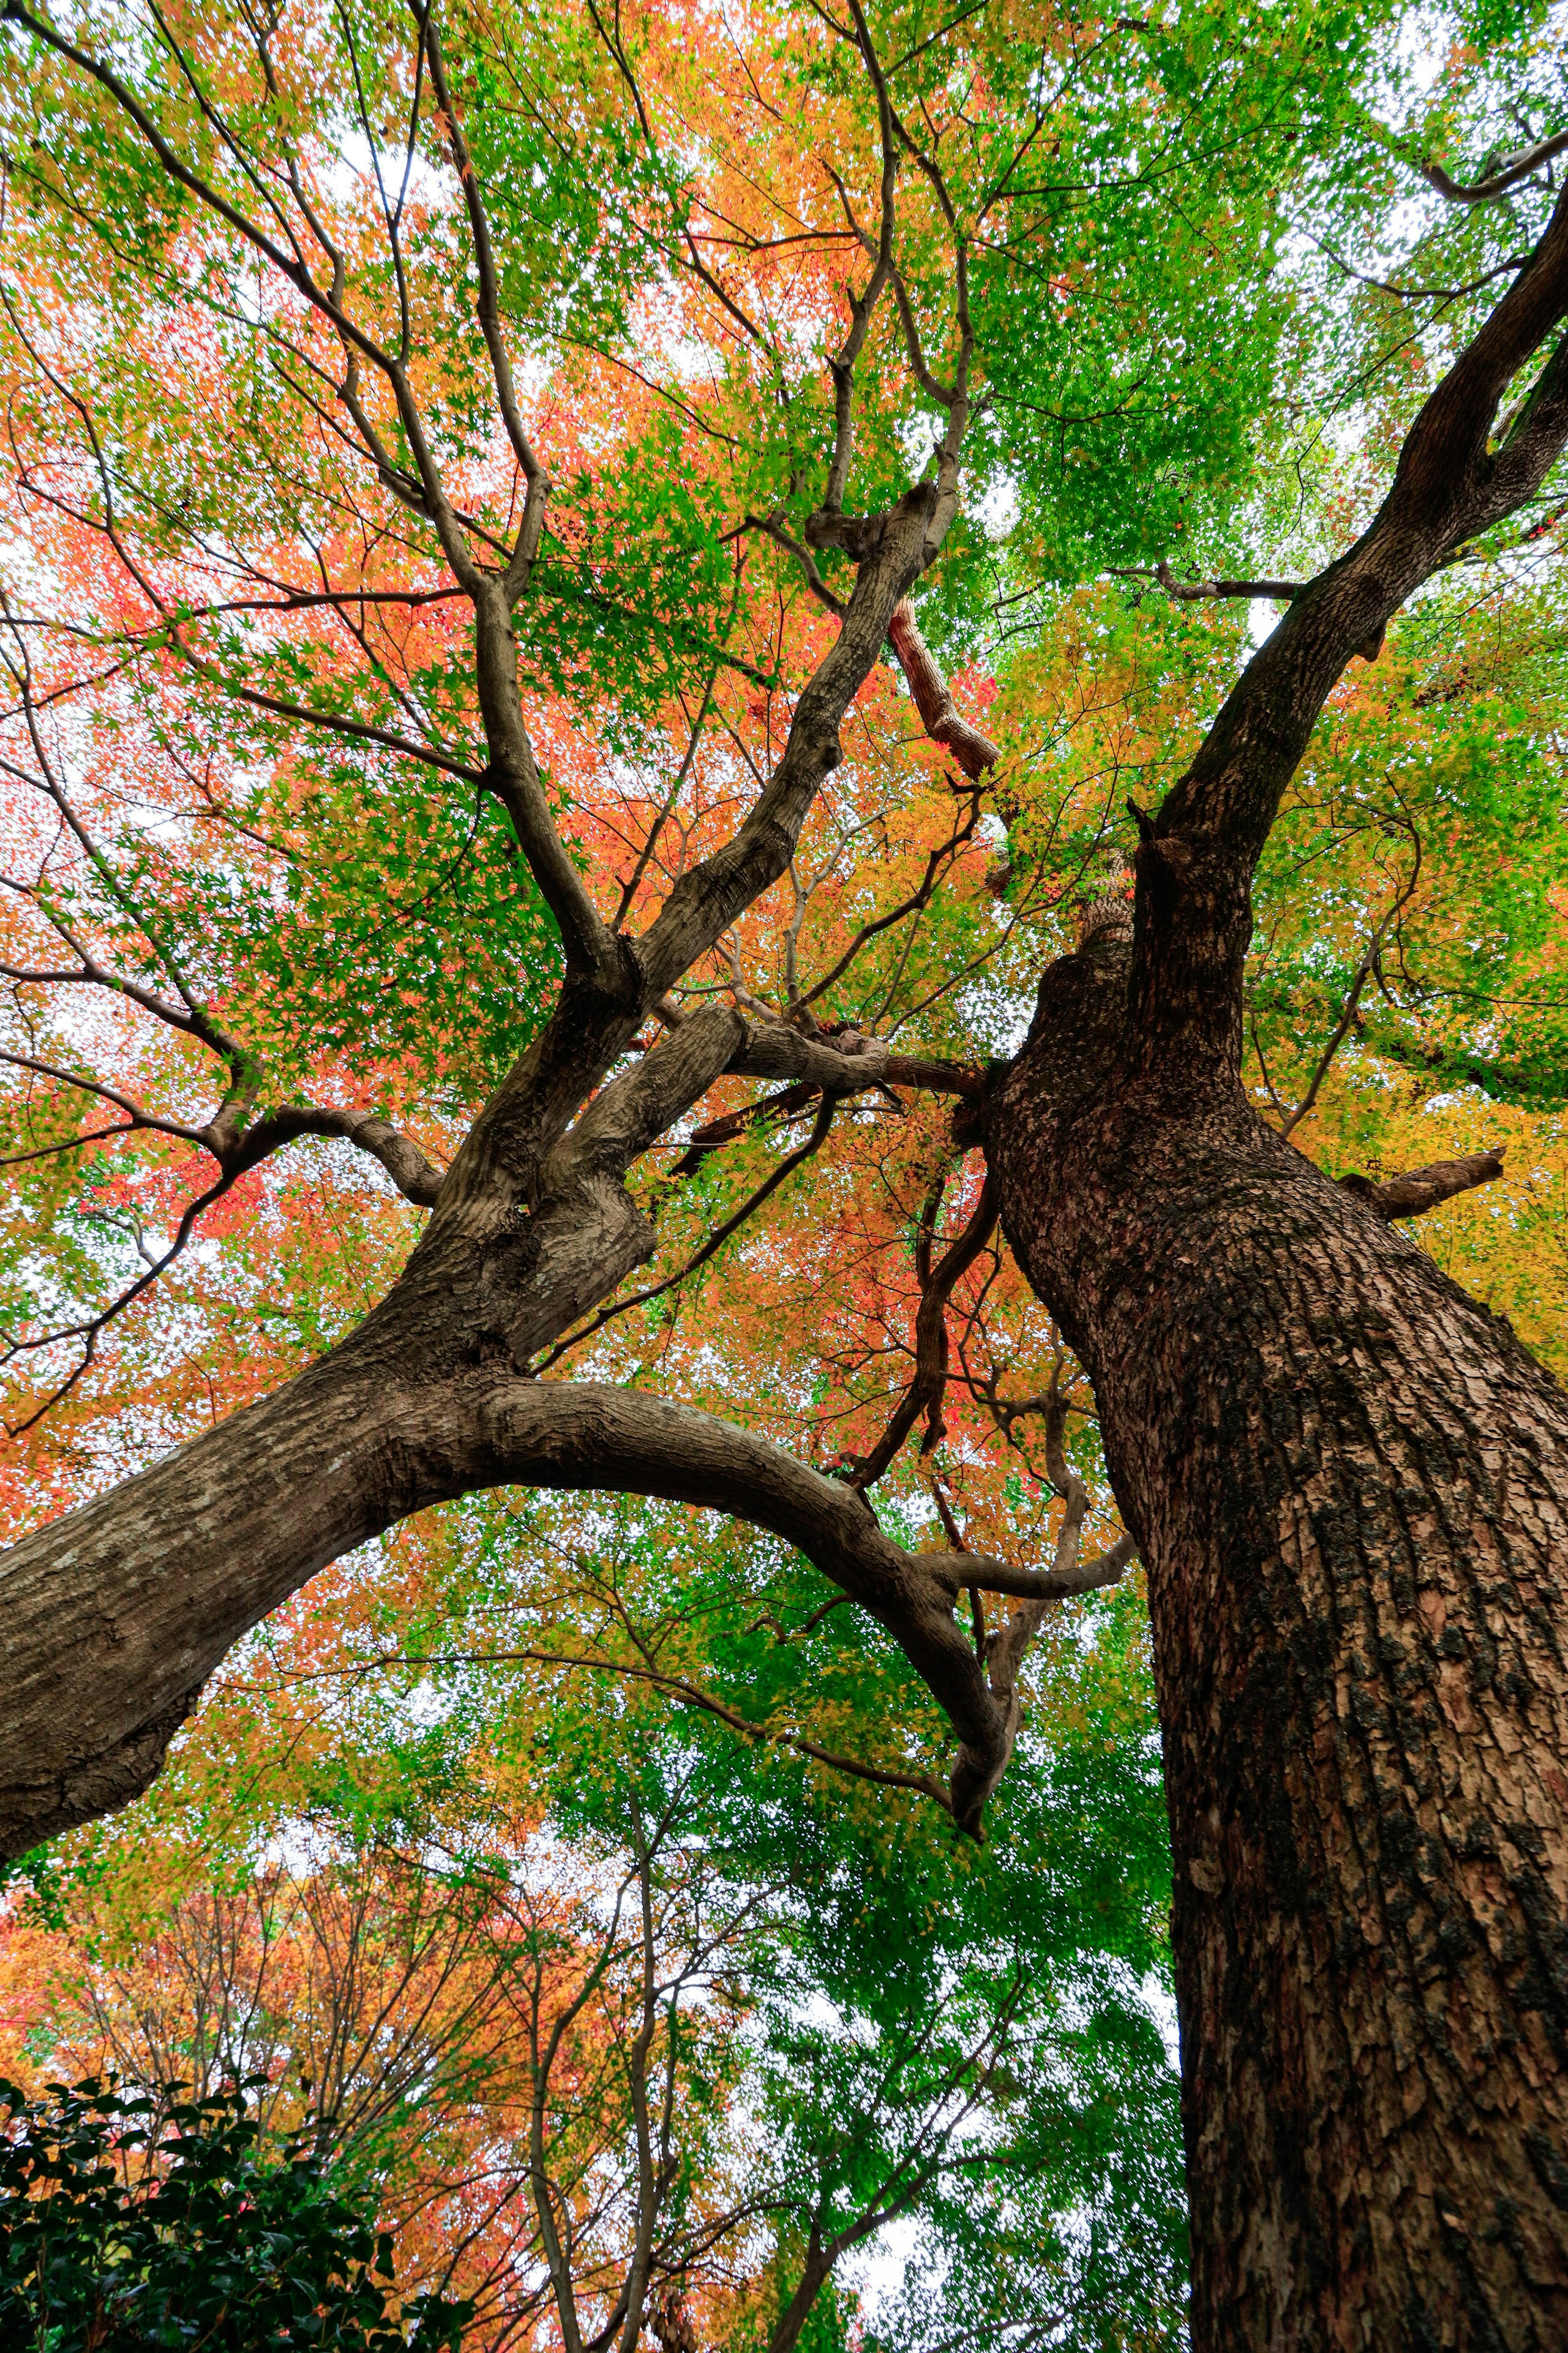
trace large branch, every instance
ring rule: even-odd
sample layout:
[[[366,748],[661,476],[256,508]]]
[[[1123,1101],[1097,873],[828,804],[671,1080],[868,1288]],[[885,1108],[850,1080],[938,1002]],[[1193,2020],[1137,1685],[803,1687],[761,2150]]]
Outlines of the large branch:
[[[1502,1151],[1493,1150],[1423,1166],[1390,1179],[1377,1181],[1360,1174],[1346,1175],[1338,1181],[1390,1221],[1419,1216],[1462,1193],[1500,1178],[1504,1174]]]
[[[1489,447],[1493,422],[1506,392],[1568,312],[1568,190],[1528,264],[1423,406],[1407,434],[1391,487],[1374,520],[1348,553],[1306,585],[1231,692],[1193,763],[1152,821],[1140,815],[1138,921],[1130,1008],[1142,1069],[1163,1084],[1236,1083],[1241,1059],[1241,977],[1250,929],[1249,882],[1286,786],[1301,758],[1325,700],[1353,653],[1374,651],[1389,618],[1458,543],[1498,522],[1534,493],[1568,439],[1568,339],[1556,343],[1500,444]]]
[[[527,1380],[472,1365],[469,1298],[457,1300],[437,1347],[419,1300],[395,1297],[338,1350],[273,1397],[244,1410],[145,1472],[26,1537],[0,1561],[8,1736],[0,1765],[0,1855],[16,1856],[53,1833],[128,1801],[156,1774],[168,1739],[231,1644],[327,1563],[417,1510],[478,1490],[516,1482],[656,1495],[734,1514],[788,1541],[888,1629],[936,1696],[963,1743],[953,1778],[957,1818],[977,1828],[979,1799],[1004,1767],[1012,1731],[952,1612],[956,1586],[1007,1575],[1000,1564],[901,1552],[857,1493],[737,1427],[635,1390]],[[1046,1578],[1022,1580],[1042,1600],[1076,1588]]]
[[[563,1338],[531,1369],[542,1374],[614,1319],[675,1289],[700,1269],[826,1139],[838,1101],[870,1088],[888,1088],[893,1081],[973,1097],[982,1091],[978,1073],[891,1055],[885,1043],[846,1030],[826,1045],[781,1023],[750,1029],[737,1012],[713,1008],[684,1018],[640,1067],[606,1088],[544,1169],[556,1230],[549,1262],[551,1281],[529,1285],[532,1323],[513,1325],[511,1350],[520,1366],[530,1359],[525,1330],[546,1341],[560,1329],[563,1278],[574,1266],[579,1271],[574,1296],[603,1297],[633,1267],[652,1254],[654,1231],[621,1183],[622,1173],[708,1088],[736,1030],[742,1041],[722,1068],[727,1074],[789,1076],[797,1082],[776,1097],[715,1121],[700,1129],[669,1177],[690,1176],[708,1155],[769,1113],[816,1107],[816,1120],[808,1140],[789,1154],[676,1272],[647,1288],[616,1298],[583,1327]],[[658,1094],[658,1113],[631,1123],[613,1111],[616,1101],[645,1098],[650,1066],[668,1071]],[[561,1170],[591,1168],[592,1183],[563,1187]],[[601,1140],[592,1159],[583,1158],[583,1140],[597,1133]],[[542,1207],[532,1221],[532,1236],[546,1230]]]
[[[1209,600],[1269,600],[1289,602],[1301,593],[1303,583],[1278,578],[1212,578],[1183,581],[1172,571],[1168,560],[1163,557],[1155,566],[1109,566],[1111,576],[1150,579],[1174,601],[1194,602]]]
[[[863,521],[855,552],[859,568],[838,638],[798,698],[783,758],[769,783],[732,840],[682,877],[636,948],[651,1002],[673,986],[742,912],[784,871],[821,781],[842,759],[837,732],[851,703],[879,657],[896,607],[941,544],[931,535],[940,496],[935,486],[922,483],[912,488],[892,511]]]
[[[1448,202],[1469,206],[1495,201],[1526,180],[1558,155],[1568,150],[1568,132],[1562,132],[1505,157],[1479,181],[1467,185],[1454,180],[1443,166],[1430,161],[1418,166],[1428,184]]]
[[[410,1137],[372,1112],[287,1107],[257,1120],[222,1158],[226,1174],[234,1177],[255,1166],[286,1144],[306,1136],[344,1139],[378,1161],[405,1198],[417,1206],[431,1207],[437,1199],[446,1175]]]
[[[690,1176],[710,1154],[766,1122],[793,1119],[812,1107],[820,1094],[849,1094],[872,1086],[948,1093],[977,1103],[984,1096],[984,1074],[975,1066],[891,1053],[884,1043],[855,1032],[839,1032],[829,1044],[820,1043],[788,1025],[754,1029],[730,1071],[744,1076],[790,1076],[791,1083],[773,1095],[708,1121],[692,1134],[684,1155],[670,1172],[673,1176]]]
[[[748,1028],[744,1044],[728,1068],[732,1074],[802,1082],[828,1094],[853,1094],[872,1086],[899,1086],[977,1099],[984,1091],[984,1074],[973,1066],[894,1053],[887,1042],[851,1029],[812,1036],[788,1023],[758,1023]]]

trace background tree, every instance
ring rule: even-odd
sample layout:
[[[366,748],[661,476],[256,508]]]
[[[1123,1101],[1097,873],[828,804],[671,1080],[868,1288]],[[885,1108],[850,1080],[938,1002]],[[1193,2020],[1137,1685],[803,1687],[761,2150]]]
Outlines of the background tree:
[[[1143,1989],[1167,1980],[1168,1879],[1142,1638],[1133,1614],[1107,1612],[1090,1657],[1038,1654],[1023,1760],[1051,1767],[982,1850],[954,1845],[924,1797],[884,1791],[669,1704],[620,1668],[601,1601],[607,1588],[671,1669],[663,1608],[704,1578],[675,1532],[628,1515],[562,1559],[573,1528],[497,1523],[462,1623],[458,1580],[418,1542],[402,1547],[406,1602],[447,1603],[447,1651],[401,1662],[385,1655],[386,1584],[309,1596],[214,1693],[156,1790],[119,1820],[60,1841],[14,1899],[0,1952],[0,2011],[14,2005],[4,2063],[30,2076],[111,2068],[124,2085],[184,2076],[197,2094],[247,2074],[268,2137],[302,2143],[393,2235],[400,2279],[473,2304],[465,2344],[610,2344],[689,2327],[701,2346],[841,2348],[856,2325],[858,2265],[896,2224],[909,2286],[859,2314],[882,2342],[915,2352],[947,2340],[962,2297],[975,2344],[1177,2342],[1185,2288],[1174,2084]],[[679,1665],[718,1693],[736,1684],[737,1557],[683,1630]],[[751,1562],[752,1600],[787,1609],[799,1567]],[[505,1631],[557,1661],[541,1684],[519,1679]],[[882,1711],[895,1728],[911,1696],[893,1683]],[[877,1712],[862,1677],[861,1731]]]
[[[420,1509],[512,1482],[658,1495],[733,1513],[795,1546],[894,1641],[945,1712],[955,1756],[835,1745],[797,1686],[790,1724],[704,1691],[742,1739],[773,1729],[978,1824],[1015,1746],[1026,1653],[1051,1606],[1145,1561],[1168,1772],[1199,2341],[1334,2344],[1356,2331],[1528,2346],[1561,2334],[1561,1670],[1552,1614],[1563,1428],[1556,1386],[1390,1221],[1499,1180],[1499,1156],[1393,1103],[1460,1076],[1531,1110],[1557,1069],[1552,899],[1552,475],[1568,424],[1555,332],[1568,301],[1551,30],[1531,9],[1434,18],[1423,43],[1382,14],[1202,8],[1113,22],[895,12],[736,21],[379,11],[58,20],[7,0],[23,72],[7,100],[15,932],[17,1428],[62,1504],[6,1561],[15,1741],[3,1812],[13,1852],[142,1788],[225,1648],[325,1563]],[[333,1168],[353,1272],[329,1284],[284,1155],[312,1136],[365,1155],[429,1223]],[[1528,1262],[1550,1152],[1508,1219],[1507,1281],[1545,1315]],[[141,1373],[135,1469],[95,1441]],[[1100,1448],[1123,1522],[1084,1560]],[[1235,610],[1273,598],[1286,615],[1244,668]],[[1418,1128],[1417,1174],[1342,1164]],[[1460,1210],[1442,1248],[1489,1259]],[[1016,1014],[1046,966],[1029,1041]]]

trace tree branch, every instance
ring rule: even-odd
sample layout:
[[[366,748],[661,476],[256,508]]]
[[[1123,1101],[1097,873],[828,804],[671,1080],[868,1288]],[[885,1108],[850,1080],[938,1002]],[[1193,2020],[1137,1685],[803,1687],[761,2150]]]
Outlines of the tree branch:
[[[798,1732],[751,1719],[679,1675],[644,1663],[623,1661],[595,1653],[527,1648],[500,1650],[384,1652],[367,1663],[368,1672],[405,1665],[425,1670],[452,1665],[496,1665],[520,1663],[564,1668],[582,1668],[648,1683],[758,1743],[787,1746],[849,1777],[927,1796],[950,1813],[950,1794],[934,1776],[878,1766],[826,1747]],[[840,1593],[826,1608],[840,1606],[851,1598]]]
[[[11,1736],[0,1763],[0,1849],[9,1855],[145,1788],[198,1687],[237,1638],[331,1559],[435,1502],[511,1483],[655,1495],[739,1516],[792,1544],[889,1630],[943,1709],[962,1742],[952,1799],[957,1820],[977,1833],[984,1796],[1005,1767],[1009,1726],[952,1612],[952,1586],[974,1580],[973,1558],[906,1553],[887,1538],[861,1495],[732,1424],[633,1389],[507,1377],[504,1362],[468,1354],[432,1375],[419,1305],[406,1286],[307,1373],[93,1502],[37,1529],[5,1555],[7,1705]]]
[[[1442,166],[1430,161],[1421,163],[1417,167],[1429,185],[1448,202],[1467,206],[1489,203],[1508,193],[1548,162],[1568,150],[1568,131],[1560,132],[1501,159],[1480,181],[1467,185],[1455,181]]]
[[[243,1132],[225,1165],[232,1176],[241,1175],[289,1143],[309,1135],[342,1138],[377,1160],[406,1199],[421,1207],[433,1207],[446,1175],[412,1139],[374,1113],[305,1107],[285,1107],[264,1115]]]
[[[933,1270],[931,1259],[935,1223],[946,1182],[945,1173],[932,1188],[922,1211],[916,1259],[922,1292],[915,1323],[916,1375],[880,1440],[854,1474],[852,1484],[863,1491],[877,1482],[890,1466],[921,1411],[928,1413],[929,1426],[921,1453],[931,1453],[945,1433],[940,1407],[947,1371],[946,1309],[952,1289],[977,1257],[994,1229],[999,1213],[995,1191],[988,1174],[973,1215]]]
[[[961,1825],[978,1831],[980,1805],[970,1786],[978,1779],[992,1788],[1005,1767],[1005,1721],[982,1678],[978,1662],[952,1615],[951,1593],[976,1575],[973,1558],[905,1553],[889,1542],[858,1493],[729,1423],[636,1390],[532,1381],[496,1394],[481,1409],[482,1443],[497,1484],[512,1479],[572,1490],[600,1488],[663,1496],[731,1514],[785,1539],[887,1628],[936,1697],[964,1744],[953,1774],[952,1806]]]
[[[975,782],[1000,758],[997,747],[957,712],[947,682],[919,628],[913,606],[906,596],[894,610],[888,634],[905,676],[927,736],[949,749],[966,776]]]
[[[1271,599],[1290,602],[1303,592],[1304,583],[1278,579],[1218,579],[1182,581],[1171,571],[1167,559],[1162,558],[1155,566],[1108,566],[1110,576],[1151,579],[1176,601],[1199,601],[1214,599]]]
[[[681,878],[636,949],[651,999],[671,987],[749,904],[786,870],[807,811],[824,777],[842,760],[837,733],[845,713],[879,654],[895,606],[935,552],[931,534],[938,494],[932,485],[918,483],[891,512],[857,522],[858,573],[837,639],[800,694],[783,757],[766,787],[731,840]]]
[[[490,362],[492,377],[505,430],[526,484],[524,512],[502,585],[509,604],[515,606],[526,587],[542,532],[551,480],[531,443],[522,417],[500,319],[498,278],[483,194],[447,83],[443,52],[430,7],[417,18],[427,47],[432,80],[442,112],[449,150],[462,189],[468,217],[479,282],[478,316]]]
[[[1140,816],[1137,927],[1128,1008],[1135,1066],[1152,1081],[1235,1086],[1241,1070],[1243,966],[1250,927],[1249,881],[1287,785],[1303,754],[1325,699],[1353,653],[1371,657],[1391,616],[1458,544],[1499,521],[1534,492],[1568,439],[1568,338],[1557,342],[1522,406],[1496,448],[1490,446],[1494,417],[1509,386],[1568,311],[1568,189],[1527,265],[1424,405],[1407,433],[1389,491],[1373,522],[1348,553],[1306,585],[1231,692],[1192,763],[1152,820]]]
[[[815,1155],[826,1141],[837,1109],[837,1097],[824,1097],[809,1138],[786,1156],[673,1276],[605,1306],[586,1327],[562,1339],[536,1368],[541,1374],[552,1368],[568,1351],[596,1334],[605,1325],[633,1308],[669,1293],[711,1259],[723,1245],[805,1160]]]

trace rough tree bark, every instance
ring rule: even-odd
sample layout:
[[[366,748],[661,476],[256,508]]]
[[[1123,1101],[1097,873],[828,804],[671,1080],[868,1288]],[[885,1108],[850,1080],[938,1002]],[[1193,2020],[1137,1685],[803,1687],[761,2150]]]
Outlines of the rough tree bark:
[[[1113,944],[1055,968],[1042,992],[1041,1025],[992,1112],[992,1152],[1009,1240],[1093,1378],[1112,1481],[1148,1573],[1175,1875],[1174,1944],[1194,2256],[1194,2344],[1199,2348],[1555,2347],[1568,2341],[1568,1399],[1500,1324],[1447,1282],[1413,1240],[1276,1137],[1235,1092],[1149,1091],[1083,1074],[1115,1072],[1130,951]]]

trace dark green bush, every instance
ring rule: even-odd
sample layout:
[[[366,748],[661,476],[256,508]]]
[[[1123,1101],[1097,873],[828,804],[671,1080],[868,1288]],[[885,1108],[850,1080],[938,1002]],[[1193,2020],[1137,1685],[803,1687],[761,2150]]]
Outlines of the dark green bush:
[[[471,2307],[418,2295],[401,2305],[395,2290],[391,2242],[331,2188],[320,2157],[290,2143],[277,2162],[265,2163],[243,2091],[182,2104],[174,2085],[163,2098],[126,2097],[91,2079],[34,2102],[0,2078],[0,2344],[12,2353],[150,2353],[160,2348],[212,2353],[456,2353]]]

